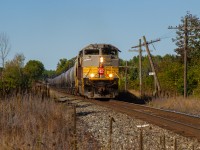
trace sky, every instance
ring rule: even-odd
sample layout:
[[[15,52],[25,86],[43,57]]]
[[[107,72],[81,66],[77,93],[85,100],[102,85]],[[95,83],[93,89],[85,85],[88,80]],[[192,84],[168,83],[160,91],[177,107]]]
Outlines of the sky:
[[[122,51],[118,56],[124,60],[129,60],[138,55],[138,52],[129,52],[132,46],[135,46],[139,44],[139,39],[143,39],[143,35],[149,41],[161,38],[161,41],[155,43],[149,46],[152,51],[152,55],[159,55],[163,56],[167,54],[175,54],[174,50],[176,46],[171,39],[176,37],[176,30],[167,28],[170,26],[178,26],[181,22],[181,17],[184,17],[188,11],[192,14],[200,18],[200,0],[0,0],[0,33],[6,33],[9,38],[9,42],[11,46],[11,50],[6,60],[12,60],[16,54],[23,54],[25,57],[25,63],[31,60],[38,60],[42,62],[47,70],[55,70],[58,62],[63,58],[70,59],[76,56],[81,49],[90,44],[101,43],[112,44]],[[142,55],[146,55],[145,51]]]

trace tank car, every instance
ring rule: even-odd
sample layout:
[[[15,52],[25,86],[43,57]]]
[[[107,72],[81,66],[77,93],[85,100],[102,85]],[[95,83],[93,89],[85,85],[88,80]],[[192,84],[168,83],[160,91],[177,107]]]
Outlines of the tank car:
[[[118,54],[120,50],[114,46],[110,44],[91,44],[80,50],[75,62],[75,65],[67,71],[59,76],[51,80],[51,83],[54,83],[54,85],[61,85],[62,87],[66,87],[67,91],[72,94],[77,94],[90,98],[115,98],[118,94],[119,71],[119,59]]]

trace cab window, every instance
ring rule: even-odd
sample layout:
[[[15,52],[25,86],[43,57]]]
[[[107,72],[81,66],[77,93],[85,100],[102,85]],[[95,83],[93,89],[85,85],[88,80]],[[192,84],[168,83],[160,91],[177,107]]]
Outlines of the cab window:
[[[83,51],[80,51],[79,54],[80,57],[84,56],[83,55]]]
[[[85,51],[85,55],[99,55],[99,50],[97,49],[86,49]]]
[[[111,49],[102,49],[102,55],[117,55],[117,50]]]

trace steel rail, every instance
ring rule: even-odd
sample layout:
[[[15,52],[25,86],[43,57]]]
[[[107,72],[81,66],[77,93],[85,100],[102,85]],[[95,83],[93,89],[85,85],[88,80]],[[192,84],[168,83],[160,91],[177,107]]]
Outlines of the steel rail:
[[[113,100],[112,99],[111,103],[115,103],[122,106],[122,105],[128,107],[130,107],[132,109],[133,107],[137,107],[137,109],[141,109],[149,112],[150,113],[159,113],[159,115],[166,115],[167,117],[172,116],[176,118],[174,119],[178,118],[180,121],[180,119],[184,120],[189,121],[190,124],[193,124],[197,126],[198,127],[200,127],[200,117],[196,116],[183,113],[177,112],[172,111],[163,109],[155,108],[147,106],[141,105],[125,102],[121,102]]]

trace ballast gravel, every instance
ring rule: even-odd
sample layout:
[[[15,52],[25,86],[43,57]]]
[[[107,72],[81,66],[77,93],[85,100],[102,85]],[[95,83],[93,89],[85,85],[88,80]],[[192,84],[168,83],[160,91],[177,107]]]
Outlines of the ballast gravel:
[[[170,131],[148,123],[148,122],[143,121],[115,111],[111,109],[99,106],[92,103],[82,100],[72,99],[68,99],[68,103],[69,102],[76,105],[77,125],[77,136],[82,137],[86,133],[88,133],[100,144],[95,148],[105,150],[103,149],[122,150],[137,150],[141,149],[148,150],[159,150],[163,149],[170,150],[200,150],[200,142],[195,139],[191,138],[187,138],[179,135]],[[77,142],[77,149],[82,149],[81,143]],[[88,143],[92,145],[95,143]],[[86,149],[90,149],[88,146]]]

